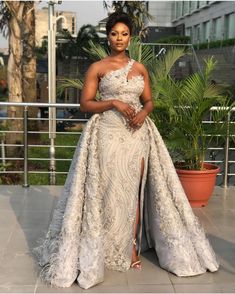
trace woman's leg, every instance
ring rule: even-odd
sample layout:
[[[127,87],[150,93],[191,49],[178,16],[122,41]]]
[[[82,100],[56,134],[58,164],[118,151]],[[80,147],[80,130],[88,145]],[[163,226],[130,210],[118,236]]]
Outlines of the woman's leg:
[[[137,255],[136,245],[135,243],[137,232],[137,230],[140,218],[140,201],[138,201],[138,203],[136,211],[136,215],[134,227],[134,233],[133,240],[134,240],[132,252],[132,267],[139,269],[141,268],[141,266],[140,261],[138,264],[139,259]],[[141,173],[139,189],[139,197],[140,199],[141,184],[144,171],[144,158],[142,158],[141,165]]]

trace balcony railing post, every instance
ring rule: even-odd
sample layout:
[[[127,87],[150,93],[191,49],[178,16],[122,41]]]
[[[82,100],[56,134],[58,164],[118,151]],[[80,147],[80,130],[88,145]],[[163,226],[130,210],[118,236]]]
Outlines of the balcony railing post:
[[[228,168],[229,152],[229,141],[230,133],[229,129],[230,123],[230,113],[229,111],[227,118],[227,128],[226,139],[224,153],[224,170],[223,187],[226,188],[227,188],[228,182]]]
[[[24,180],[23,187],[27,188],[28,186],[29,188],[28,179],[28,108],[26,105],[24,108],[24,121],[23,119],[24,125],[24,134],[23,132],[24,140],[23,138],[24,144]]]
[[[5,133],[3,133],[1,140],[1,146],[2,162],[2,168],[5,173],[6,170],[6,159],[5,144]]]
[[[56,170],[55,157],[55,153],[54,138],[51,138],[50,141],[50,166],[49,171],[50,171],[49,175],[49,179],[50,185],[55,185],[56,183]]]

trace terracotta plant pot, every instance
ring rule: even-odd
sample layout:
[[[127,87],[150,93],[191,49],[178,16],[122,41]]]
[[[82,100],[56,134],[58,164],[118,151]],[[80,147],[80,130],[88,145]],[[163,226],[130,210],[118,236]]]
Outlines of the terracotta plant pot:
[[[215,165],[207,163],[204,163],[203,166],[205,169],[201,171],[195,170],[187,170],[176,168],[176,170],[182,185],[190,203],[192,207],[199,207],[206,206],[212,194],[215,185],[216,177],[219,171],[219,167]]]

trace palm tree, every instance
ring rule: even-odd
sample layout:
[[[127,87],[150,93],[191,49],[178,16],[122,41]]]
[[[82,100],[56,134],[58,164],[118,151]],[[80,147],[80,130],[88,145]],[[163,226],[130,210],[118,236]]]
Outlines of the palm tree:
[[[128,14],[132,20],[133,22],[133,33],[134,35],[138,35],[140,37],[144,37],[146,33],[146,29],[145,24],[146,19],[151,20],[153,19],[153,17],[148,11],[147,6],[147,2],[149,1],[111,1],[111,4],[109,3],[110,1],[103,1],[104,8],[107,10],[111,9],[117,12],[124,12]]]
[[[83,49],[89,47],[89,41],[91,41],[95,43],[99,43],[99,37],[96,31],[95,27],[90,24],[86,24],[88,25],[83,25],[80,29],[77,35],[76,42],[76,48],[77,48],[76,52],[76,56],[89,56],[87,52]]]
[[[74,52],[76,47],[75,43],[76,45],[75,39],[68,30],[61,30],[60,32],[59,30],[56,36],[56,44],[57,42],[56,51],[56,59],[61,60],[66,60],[70,61],[74,55]],[[46,49],[47,47],[47,39],[46,41],[43,45],[42,43],[42,47],[46,45]],[[46,50],[46,55],[48,52],[48,50]]]

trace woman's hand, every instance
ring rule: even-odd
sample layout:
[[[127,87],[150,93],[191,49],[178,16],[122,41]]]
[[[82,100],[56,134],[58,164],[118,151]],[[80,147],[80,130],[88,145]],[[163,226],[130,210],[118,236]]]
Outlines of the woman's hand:
[[[134,129],[138,129],[142,126],[144,122],[146,117],[147,117],[148,113],[145,109],[143,109],[137,113],[130,121],[129,123],[130,127]]]
[[[134,108],[129,105],[129,104],[118,100],[114,100],[113,104],[117,111],[121,113],[126,119],[127,117],[127,121],[128,119],[129,121],[133,119],[136,113]]]

